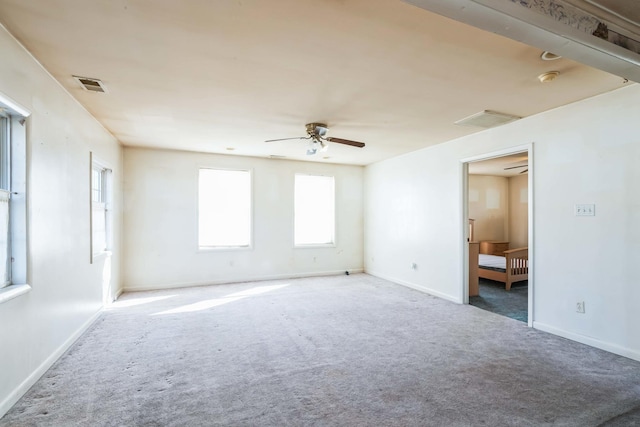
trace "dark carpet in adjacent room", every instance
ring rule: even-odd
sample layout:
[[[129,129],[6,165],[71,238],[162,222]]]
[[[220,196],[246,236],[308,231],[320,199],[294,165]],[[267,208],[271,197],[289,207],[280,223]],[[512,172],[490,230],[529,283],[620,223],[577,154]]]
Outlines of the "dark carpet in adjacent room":
[[[456,304],[364,274],[355,275],[258,282],[126,294],[108,310],[0,421],[0,426],[415,426],[628,426],[639,420],[640,394],[640,362],[635,361],[533,329],[521,322],[467,305]]]
[[[515,319],[520,321],[527,322],[528,318],[528,281],[522,281],[514,283],[509,291],[505,291],[505,283],[481,278],[479,280],[479,296],[474,296],[469,298],[469,304],[488,311]]]

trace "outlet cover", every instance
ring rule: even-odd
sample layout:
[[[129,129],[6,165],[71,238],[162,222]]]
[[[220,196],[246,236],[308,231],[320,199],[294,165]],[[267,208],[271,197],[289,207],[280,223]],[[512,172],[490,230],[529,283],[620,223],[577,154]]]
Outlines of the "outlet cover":
[[[585,305],[584,301],[580,302],[577,302],[576,305],[576,312],[584,314],[585,312]]]
[[[595,204],[576,204],[574,208],[575,216],[595,216]]]

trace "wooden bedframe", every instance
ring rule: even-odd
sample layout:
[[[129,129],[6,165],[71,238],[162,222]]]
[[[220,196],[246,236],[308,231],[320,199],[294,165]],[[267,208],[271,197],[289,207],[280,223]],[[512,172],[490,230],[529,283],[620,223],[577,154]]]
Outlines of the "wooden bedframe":
[[[518,248],[505,251],[503,253],[506,259],[506,271],[501,271],[491,270],[484,268],[480,265],[478,271],[479,277],[506,283],[505,284],[508,292],[512,284],[519,281],[528,280],[528,248]]]

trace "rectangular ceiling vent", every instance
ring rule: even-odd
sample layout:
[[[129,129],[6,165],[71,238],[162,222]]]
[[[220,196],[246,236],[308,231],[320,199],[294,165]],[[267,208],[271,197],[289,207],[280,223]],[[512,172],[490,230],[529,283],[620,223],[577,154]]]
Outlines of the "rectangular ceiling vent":
[[[510,115],[488,110],[485,110],[455,122],[456,125],[467,126],[472,126],[484,128],[490,128],[498,126],[521,119],[521,117]]]
[[[84,77],[76,76],[72,77],[80,84],[83,89],[87,91],[94,92],[106,93],[106,88],[101,80],[93,78]]]

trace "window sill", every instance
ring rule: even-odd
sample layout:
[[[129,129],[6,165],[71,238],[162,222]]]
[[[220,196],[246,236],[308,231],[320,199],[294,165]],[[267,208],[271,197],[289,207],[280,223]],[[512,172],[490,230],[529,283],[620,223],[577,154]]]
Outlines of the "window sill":
[[[220,246],[218,247],[199,247],[197,250],[198,253],[225,252],[242,251],[252,251],[254,247],[250,246]]]
[[[10,285],[4,288],[0,289],[0,304],[1,304],[10,300],[18,297],[29,292],[32,288],[27,284],[22,284],[20,285]]]
[[[327,243],[325,244],[304,244],[294,245],[294,249],[308,249],[327,248],[336,248],[336,244],[334,243]]]

